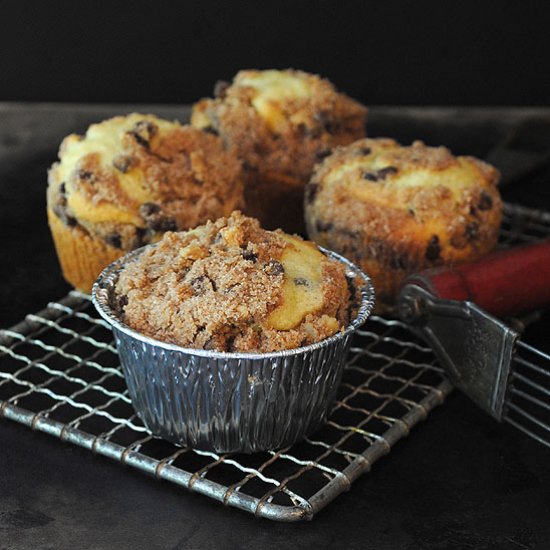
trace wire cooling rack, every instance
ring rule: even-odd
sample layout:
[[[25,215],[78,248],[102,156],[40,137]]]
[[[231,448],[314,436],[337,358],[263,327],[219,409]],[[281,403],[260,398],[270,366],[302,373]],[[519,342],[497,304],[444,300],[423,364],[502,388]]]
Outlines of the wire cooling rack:
[[[153,436],[134,413],[119,363],[109,326],[97,316],[88,295],[72,292],[58,302],[52,302],[40,313],[28,315],[22,323],[0,333],[0,416],[13,420],[212,498],[220,502],[273,520],[292,521],[308,519],[351,486],[352,482],[365,472],[449,394],[451,387],[429,348],[398,321],[373,316],[354,339],[335,404],[327,422],[321,429],[300,443],[288,448],[250,455],[214,453],[179,447]],[[550,214],[506,204],[501,242],[503,246],[550,237]]]

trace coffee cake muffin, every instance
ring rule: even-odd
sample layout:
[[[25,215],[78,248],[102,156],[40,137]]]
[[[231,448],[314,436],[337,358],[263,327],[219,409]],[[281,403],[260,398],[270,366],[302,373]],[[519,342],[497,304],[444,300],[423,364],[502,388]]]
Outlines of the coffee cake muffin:
[[[328,154],[333,146],[349,144],[365,135],[366,107],[337,91],[329,81],[318,76],[295,70],[245,70],[239,72],[230,83],[218,83],[215,88],[215,99],[203,99],[194,105],[191,123],[195,126],[219,134],[229,148],[233,149],[243,162],[245,173],[245,194],[248,214],[260,219],[262,225],[268,228],[281,227],[288,231],[303,231],[303,190],[310,177],[314,164]]]
[[[93,283],[103,268],[129,250],[157,240],[165,231],[187,229],[228,214],[235,209],[243,206],[243,190],[241,164],[233,155],[225,151],[221,139],[193,127],[160,119],[154,116],[134,113],[91,125],[84,136],[70,135],[62,142],[58,161],[50,169],[47,196],[48,219],[64,276],[77,289],[89,292]]]
[[[278,230],[273,232],[262,229],[256,220],[235,212],[228,218],[223,218],[186,232],[167,232],[159,243],[147,249],[121,271],[115,289],[115,302],[124,323],[142,334],[187,348],[236,352],[269,352],[300,347],[327,338],[345,327],[353,310],[353,306],[343,264],[328,258],[312,243]]]
[[[364,139],[338,149],[317,167],[305,193],[305,210],[308,235],[312,240],[345,256],[360,266],[372,279],[377,295],[377,312],[391,312],[402,280],[408,275],[423,269],[443,265],[451,265],[476,259],[490,251],[496,245],[502,214],[502,202],[497,188],[499,173],[495,168],[475,158],[464,156],[455,157],[445,147],[429,147],[419,141],[405,147],[390,139]]]

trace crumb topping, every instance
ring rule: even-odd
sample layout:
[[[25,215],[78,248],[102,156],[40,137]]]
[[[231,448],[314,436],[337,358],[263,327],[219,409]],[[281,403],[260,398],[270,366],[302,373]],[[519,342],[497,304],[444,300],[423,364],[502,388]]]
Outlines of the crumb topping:
[[[367,139],[357,141],[346,147],[339,147],[316,168],[313,181],[322,181],[325,187],[336,186],[345,190],[360,200],[374,201],[381,205],[407,209],[433,210],[433,201],[445,200],[459,203],[461,195],[481,186],[486,187],[495,187],[501,175],[494,167],[474,157],[462,156],[455,157],[446,147],[430,147],[419,141],[415,141],[409,146],[403,146],[391,139],[384,138],[374,139]],[[401,200],[395,201],[397,194]]]
[[[500,178],[499,172],[492,166],[476,158],[467,156],[454,156],[446,147],[430,147],[418,140],[409,146],[403,146],[391,139],[381,138],[372,140],[367,138],[337,149],[317,166],[305,193],[306,210],[315,210],[325,218],[322,210],[330,211],[332,217],[347,219],[346,225],[354,224],[354,230],[361,232],[369,230],[372,234],[387,233],[383,226],[391,211],[393,229],[397,225],[405,227],[411,235],[429,230],[443,240],[453,239],[459,249],[458,236],[464,234],[464,226],[469,222],[482,225],[496,212],[501,211],[501,201],[497,186]],[[345,203],[347,208],[341,207],[341,215],[336,213],[336,205]],[[476,247],[475,239],[468,239]],[[463,240],[462,247],[469,243]],[[363,213],[366,207],[370,213]]]
[[[117,282],[115,307],[120,311],[123,321],[138,331],[158,339],[186,347],[220,351],[267,352],[293,348],[319,341],[335,333],[347,324],[351,300],[343,265],[326,257],[312,244],[279,231],[261,230],[258,221],[235,212],[228,218],[223,218],[186,232],[167,232],[158,244],[145,250],[136,260],[126,265]],[[298,256],[302,257],[306,266],[296,271]]]
[[[155,242],[164,231],[185,229],[228,214],[234,209],[243,206],[242,172],[240,162],[226,150],[218,137],[188,126],[160,119],[154,116],[134,113],[127,116],[119,116],[91,126],[84,136],[70,135],[62,143],[59,154],[60,161],[53,166],[49,174],[48,202],[53,211],[64,221],[72,220],[90,233],[101,237],[113,246],[127,250],[148,242]]]
[[[200,100],[193,108],[192,124],[219,134],[244,162],[250,177],[257,173],[264,179],[295,185],[305,184],[315,163],[334,146],[349,143],[365,135],[366,108],[358,102],[337,91],[329,81],[318,76],[301,71],[289,69],[284,71],[276,70],[244,70],[237,73],[232,83],[225,83],[216,89],[216,98]]]

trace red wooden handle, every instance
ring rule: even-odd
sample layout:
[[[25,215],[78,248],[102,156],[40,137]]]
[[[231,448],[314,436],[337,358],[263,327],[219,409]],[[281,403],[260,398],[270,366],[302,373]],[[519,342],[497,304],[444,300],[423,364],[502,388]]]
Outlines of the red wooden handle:
[[[493,253],[475,262],[460,265],[450,269],[435,269],[422,272],[407,279],[407,283],[417,284],[429,291],[435,296],[448,299],[472,301],[489,313],[498,317],[512,316],[532,310],[550,306],[550,239],[539,243],[519,246]]]

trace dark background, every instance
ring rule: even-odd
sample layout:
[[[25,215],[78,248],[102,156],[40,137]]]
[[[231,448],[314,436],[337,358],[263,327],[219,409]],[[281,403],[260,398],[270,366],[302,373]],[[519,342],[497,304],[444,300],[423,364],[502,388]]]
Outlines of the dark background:
[[[33,101],[186,103],[211,93],[217,79],[229,79],[241,68],[297,68],[325,75],[350,95],[372,105],[548,105],[550,94],[548,63],[550,19],[544,2],[332,1],[223,2],[211,0],[195,1],[152,1],[40,2],[3,0],[0,5],[0,100]]]

